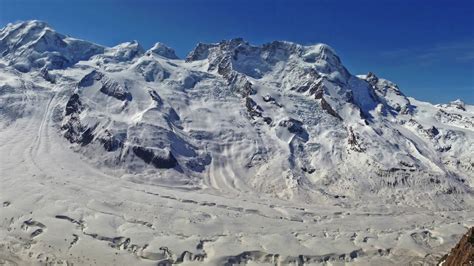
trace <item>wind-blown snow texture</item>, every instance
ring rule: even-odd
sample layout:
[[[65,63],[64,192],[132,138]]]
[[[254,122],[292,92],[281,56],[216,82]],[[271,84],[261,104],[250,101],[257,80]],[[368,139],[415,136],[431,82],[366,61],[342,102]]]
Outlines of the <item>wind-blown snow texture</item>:
[[[324,44],[308,46],[278,41],[255,47],[239,38],[214,44],[200,44],[184,59],[179,59],[171,48],[159,42],[147,51],[135,41],[109,48],[59,34],[43,22],[29,21],[5,26],[0,32],[0,158],[1,163],[0,210],[0,259],[12,263],[41,262],[91,264],[132,264],[179,263],[191,260],[207,264],[228,265],[250,262],[279,264],[360,263],[434,263],[473,222],[474,142],[474,107],[459,101],[434,106],[405,96],[397,85],[372,74],[354,76],[345,68],[333,49]]]

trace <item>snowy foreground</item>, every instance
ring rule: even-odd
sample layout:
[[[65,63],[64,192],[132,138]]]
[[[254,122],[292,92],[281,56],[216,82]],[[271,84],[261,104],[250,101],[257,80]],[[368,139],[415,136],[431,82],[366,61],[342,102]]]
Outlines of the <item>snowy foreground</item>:
[[[446,104],[434,105],[406,97],[396,85],[371,73],[361,76],[352,75],[329,46],[322,44],[307,46],[278,41],[255,47],[238,38],[215,44],[198,44],[185,60],[179,59],[172,49],[160,43],[146,51],[135,41],[109,48],[69,37],[56,32],[43,22],[30,21],[10,25],[0,30],[0,262],[9,265],[195,265],[320,265],[378,265],[435,264],[474,223],[473,193],[474,173],[474,107],[459,100]]]

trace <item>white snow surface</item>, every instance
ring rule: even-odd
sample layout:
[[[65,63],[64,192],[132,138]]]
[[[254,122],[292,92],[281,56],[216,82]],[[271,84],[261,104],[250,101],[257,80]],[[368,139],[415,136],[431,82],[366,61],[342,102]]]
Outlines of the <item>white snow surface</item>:
[[[433,264],[455,244],[467,228],[474,225],[473,193],[474,173],[474,107],[459,100],[446,104],[435,105],[406,97],[397,85],[372,74],[354,76],[344,66],[334,50],[325,44],[308,46],[278,41],[256,47],[239,38],[214,44],[198,44],[185,60],[179,59],[171,48],[159,42],[147,51],[135,40],[109,48],[60,34],[41,21],[27,21],[8,25],[0,32],[0,262],[15,265],[167,265],[171,264],[202,265],[268,264],[273,265],[378,265]]]

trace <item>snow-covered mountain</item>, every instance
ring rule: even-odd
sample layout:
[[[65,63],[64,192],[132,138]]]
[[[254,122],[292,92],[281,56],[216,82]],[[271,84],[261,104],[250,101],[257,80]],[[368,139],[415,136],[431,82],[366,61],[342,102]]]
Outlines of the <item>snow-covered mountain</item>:
[[[178,190],[198,191],[210,195],[225,195],[233,199],[244,199],[250,195],[300,204],[364,208],[370,205],[427,208],[434,211],[461,210],[472,209],[474,173],[474,107],[459,100],[446,104],[434,105],[407,97],[397,85],[372,73],[357,76],[350,73],[332,48],[324,44],[306,46],[284,41],[276,41],[258,46],[252,45],[242,39],[234,39],[213,44],[199,43],[185,59],[179,59],[171,48],[159,42],[147,51],[136,41],[124,43],[111,48],[72,38],[56,32],[44,22],[29,21],[8,25],[0,31],[0,132],[12,132],[31,141],[29,154],[35,157],[53,157],[58,162],[72,159],[55,154],[76,154],[82,163],[98,173],[140,184],[163,186]],[[51,148],[51,140],[56,140],[55,149]]]

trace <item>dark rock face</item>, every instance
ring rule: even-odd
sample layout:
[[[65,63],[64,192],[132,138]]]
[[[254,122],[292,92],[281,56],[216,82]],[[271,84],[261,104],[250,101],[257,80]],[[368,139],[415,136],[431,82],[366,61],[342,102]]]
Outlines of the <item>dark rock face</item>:
[[[83,107],[78,94],[73,94],[68,101],[66,105],[65,114],[67,116],[74,113],[79,113],[82,111]]]
[[[322,99],[325,89],[324,83],[325,78],[324,78],[319,81],[319,82],[315,84],[310,87],[310,95],[314,95],[315,99]]]
[[[51,75],[49,71],[48,72],[47,68],[43,68],[40,73],[41,73],[42,77],[47,81],[53,84],[57,83],[56,82],[56,79],[54,75]]]
[[[287,60],[292,54],[300,56],[303,51],[302,47],[298,45],[295,44],[282,41],[273,41],[273,42],[265,44],[262,45],[262,51],[265,55],[264,57],[268,63],[273,63],[279,60]]]
[[[132,95],[122,86],[116,82],[108,79],[106,80],[102,80],[102,84],[103,84],[100,90],[103,93],[110,96],[122,101],[126,100],[131,101],[132,99]]]
[[[198,44],[192,52],[190,52],[186,58],[186,62],[190,62],[200,60],[206,59],[208,57],[210,49],[217,46],[218,45],[213,44],[209,44],[199,43]]]
[[[263,121],[268,125],[271,125],[273,121],[270,117],[263,117]]]
[[[436,150],[440,152],[446,152],[450,150],[451,150],[452,147],[449,145],[448,146],[438,147]]]
[[[84,108],[81,102],[78,94],[72,94],[66,105],[65,112],[65,122],[61,127],[62,130],[64,130],[64,137],[72,143],[77,143],[83,146],[88,145],[94,138],[93,132],[96,126],[89,127],[82,125],[79,118],[79,114],[81,113]]]
[[[246,80],[240,91],[243,96],[253,95],[256,94],[256,90],[253,87],[252,83]]]
[[[128,92],[122,90],[118,87],[115,86],[111,87],[105,85],[101,87],[100,92],[113,97],[121,101],[128,100],[130,101],[132,98],[131,94]]]
[[[87,128],[83,133],[82,131],[81,137],[79,141],[79,143],[83,146],[89,145],[88,144],[92,141],[94,137],[93,132],[94,129],[92,128]]]
[[[201,157],[191,160],[190,159],[187,163],[186,161],[186,167],[187,167],[193,171],[198,172],[202,172],[204,171],[206,166],[210,164],[212,160],[211,156],[208,153],[206,156],[201,158]]]
[[[96,82],[101,81],[102,85],[99,91],[107,95],[115,98],[122,101],[126,100],[131,101],[132,97],[131,93],[126,90],[127,89],[118,83],[119,82],[114,81],[107,77],[102,73],[95,70],[85,76],[81,80],[78,84],[78,87],[81,88],[92,86]]]
[[[301,71],[303,72],[298,72],[298,76],[300,77],[301,81],[300,80],[301,83],[293,87],[290,89],[300,93],[304,93],[308,91],[310,95],[313,95],[315,91],[321,82],[326,79],[325,77],[321,77],[318,73],[314,68],[305,68]],[[297,71],[299,70],[295,70],[293,71]]]
[[[311,167],[309,168],[305,166],[301,167],[301,169],[302,171],[307,173],[310,174],[314,173],[316,171],[315,169]]]
[[[274,98],[269,95],[266,95],[261,98],[266,102],[269,102],[274,101]]]
[[[439,134],[439,130],[434,126],[431,127],[431,128],[427,130],[427,133],[432,137],[437,136]]]
[[[279,124],[279,125],[287,128],[291,133],[296,133],[294,134],[301,133],[304,131],[303,124],[301,121],[291,118],[289,118],[289,119],[281,121]]]
[[[80,123],[78,116],[74,115],[67,119],[67,122],[62,125],[61,130],[65,130],[64,135],[64,137],[72,143],[74,143],[78,142],[80,136],[82,131],[82,126]]]
[[[236,70],[235,61],[240,53],[244,53],[245,49],[252,49],[241,37],[227,41],[223,41],[217,44],[204,44],[200,43],[186,58],[186,62],[208,59],[209,63],[208,71],[212,71],[217,70],[217,73],[221,75],[236,92],[241,94],[242,97],[246,97],[250,95],[254,95],[256,92],[251,83],[245,75]]]
[[[358,135],[353,131],[352,127],[349,127],[348,130],[348,142],[350,149],[355,151],[358,152],[364,152],[365,150],[360,144]]]
[[[158,155],[154,153],[154,151],[138,146],[134,146],[132,149],[135,155],[141,159],[145,162],[152,165],[157,168],[162,169],[168,169],[176,167],[178,163],[176,159],[170,151],[166,156],[164,156]]]
[[[160,106],[164,103],[163,102],[161,98],[158,93],[154,90],[150,90],[148,91],[151,98],[155,101],[158,106]]]
[[[252,98],[248,97],[246,97],[246,105],[247,111],[252,118],[257,117],[261,117],[262,115],[263,110],[262,109]]]
[[[296,135],[301,139],[306,142],[309,138],[309,134],[303,126],[303,122],[300,121],[292,118],[288,118],[288,119],[280,121],[279,126],[287,128],[289,132],[290,132]]]
[[[113,135],[113,134],[106,130],[104,134],[100,137],[99,141],[101,142],[103,146],[106,151],[111,152],[118,150],[118,149],[123,147],[123,141],[126,137],[126,134],[121,138],[117,136]]]
[[[439,265],[448,266],[474,265],[474,227],[471,227],[465,235],[461,239],[457,245],[451,250],[449,254],[445,255],[440,261]]]
[[[72,143],[77,143],[81,145],[81,146],[85,146],[92,142],[94,138],[93,132],[96,127],[86,127],[81,124],[77,114],[72,114],[67,121],[67,122],[62,125],[61,129],[64,130],[64,137]]]
[[[378,77],[374,74],[371,72],[369,72],[366,77],[366,81],[371,85],[374,86],[376,85],[378,81]]]
[[[223,55],[220,61],[212,63],[209,68],[213,68],[213,64],[216,64],[219,74],[223,76],[227,81],[229,85],[232,85],[234,91],[241,93],[242,97],[246,97],[250,95],[254,95],[256,92],[252,84],[246,77],[246,76],[234,70],[232,64],[232,60],[230,55]]]
[[[465,103],[459,99],[454,101],[453,101],[448,104],[451,106],[453,106],[457,109],[464,111],[466,111],[465,107]]]
[[[331,115],[339,119],[339,120],[343,120],[339,115],[330,105],[324,98],[321,98],[321,105],[322,109],[326,111]]]
[[[105,75],[95,70],[94,70],[82,78],[78,84],[79,87],[87,87],[93,85],[94,82],[97,81],[101,80],[104,76]]]

